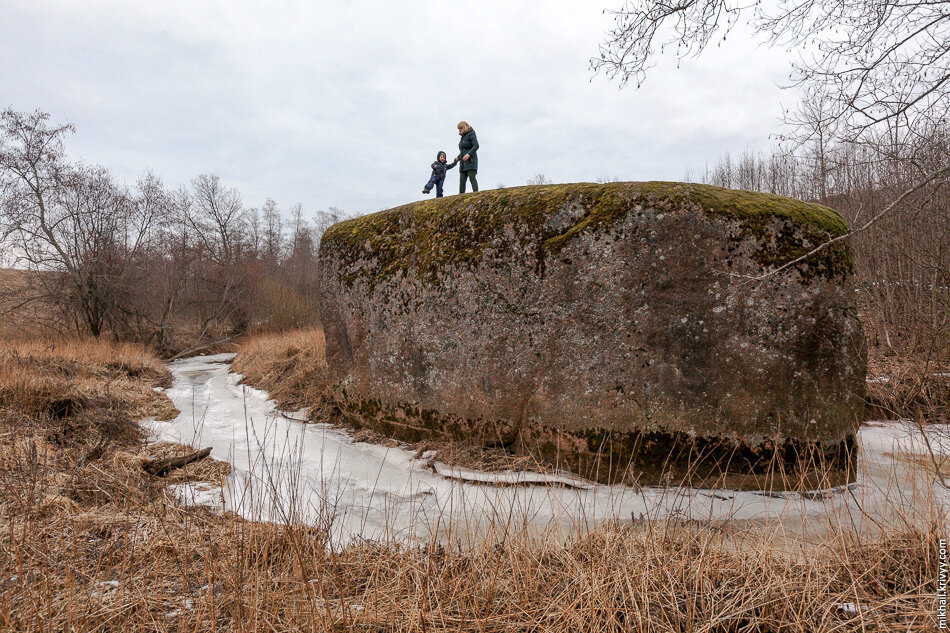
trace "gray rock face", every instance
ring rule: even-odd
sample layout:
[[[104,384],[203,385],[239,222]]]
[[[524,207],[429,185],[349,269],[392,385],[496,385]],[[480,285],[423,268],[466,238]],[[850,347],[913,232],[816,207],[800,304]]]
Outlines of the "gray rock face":
[[[322,239],[322,312],[329,366],[339,384],[332,401],[338,416],[356,427],[366,426],[405,440],[447,436],[534,454],[539,460],[602,481],[634,480],[651,484],[671,476],[710,486],[745,487],[837,484],[853,476],[853,437],[863,413],[866,343],[852,303],[850,252],[841,242],[802,264],[761,280],[752,280],[848,229],[831,209],[775,196],[678,183],[613,183],[522,187],[421,202],[337,224]]]

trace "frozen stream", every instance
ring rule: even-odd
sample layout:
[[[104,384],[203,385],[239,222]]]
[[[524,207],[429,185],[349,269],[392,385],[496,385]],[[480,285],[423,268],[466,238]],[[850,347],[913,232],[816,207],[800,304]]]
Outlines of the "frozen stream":
[[[356,538],[414,540],[436,536],[454,539],[482,538],[490,534],[552,530],[560,534],[589,529],[603,520],[660,519],[667,517],[716,522],[728,520],[741,525],[805,526],[829,520],[863,521],[868,516],[876,524],[893,516],[927,513],[946,502],[946,491],[935,486],[911,460],[893,457],[906,452],[921,454],[925,448],[910,428],[897,422],[865,426],[860,433],[859,481],[851,486],[813,495],[756,493],[719,490],[644,488],[582,484],[578,487],[529,485],[496,486],[461,482],[441,475],[406,450],[355,442],[347,432],[326,425],[299,423],[299,414],[281,414],[263,391],[237,384],[241,376],[229,372],[229,354],[182,359],[169,365],[175,383],[166,392],[181,413],[174,421],[150,423],[154,440],[181,442],[198,448],[212,446],[212,457],[231,462],[233,469],[224,489],[180,485],[175,492],[187,502],[217,505],[253,519],[329,525],[337,544]],[[501,477],[508,483],[524,475],[457,472],[437,464],[443,474],[486,479]]]

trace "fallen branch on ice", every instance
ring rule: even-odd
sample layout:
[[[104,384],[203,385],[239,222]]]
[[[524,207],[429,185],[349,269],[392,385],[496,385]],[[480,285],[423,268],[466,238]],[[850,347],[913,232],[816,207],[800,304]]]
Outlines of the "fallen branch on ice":
[[[156,476],[163,476],[174,470],[181,468],[189,464],[206,458],[210,455],[212,448],[208,447],[201,450],[183,456],[166,458],[162,459],[145,461],[142,466],[145,471]]]

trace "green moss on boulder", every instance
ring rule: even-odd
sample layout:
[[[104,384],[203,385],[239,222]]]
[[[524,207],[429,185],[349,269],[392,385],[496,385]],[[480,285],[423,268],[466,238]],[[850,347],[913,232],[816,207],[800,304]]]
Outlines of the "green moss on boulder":
[[[340,257],[345,265],[371,256],[380,263],[375,272],[380,277],[413,270],[424,280],[443,265],[477,263],[484,249],[497,239],[503,225],[517,225],[521,241],[537,244],[539,262],[548,254],[557,254],[566,243],[585,231],[606,229],[626,216],[631,210],[641,207],[670,212],[696,207],[737,222],[736,240],[755,235],[762,244],[755,256],[764,267],[777,267],[799,257],[826,240],[848,233],[848,225],[836,211],[824,206],[770,194],[731,190],[709,185],[654,181],[598,184],[584,183],[515,187],[417,202],[335,224],[323,236],[322,243]],[[847,246],[839,243],[829,248],[827,253],[797,267],[803,275],[840,276],[852,272],[852,261]],[[551,219],[569,203],[583,207],[583,216],[567,228],[551,224]],[[789,221],[789,228],[770,236],[769,229],[778,220]]]

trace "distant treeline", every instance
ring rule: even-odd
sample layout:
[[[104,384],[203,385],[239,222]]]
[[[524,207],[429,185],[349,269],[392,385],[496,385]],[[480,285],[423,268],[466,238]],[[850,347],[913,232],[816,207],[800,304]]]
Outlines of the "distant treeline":
[[[258,209],[246,206],[237,190],[225,186],[216,175],[199,175],[187,186],[169,190],[155,175],[144,175],[132,188],[118,182],[108,170],[69,160],[63,140],[73,127],[51,124],[48,114],[6,111],[0,121],[0,237],[6,257],[15,266],[29,271],[27,286],[10,287],[0,310],[4,319],[19,319],[54,330],[145,342],[171,354],[233,337],[254,328],[279,329],[307,326],[319,320],[316,293],[318,242],[323,231],[345,214],[335,207],[306,216],[299,204],[289,211],[289,222],[271,199]]]
[[[225,186],[216,175],[199,175],[187,186],[169,190],[156,175],[146,175],[130,187],[120,183],[107,169],[70,161],[63,142],[73,127],[53,124],[47,113],[4,110],[0,116],[0,246],[17,267],[31,271],[28,285],[8,284],[6,299],[0,295],[0,317],[7,323],[19,319],[55,330],[149,343],[165,353],[177,353],[257,329],[280,330],[317,324],[318,243],[324,230],[346,214],[335,208],[306,215],[298,204],[285,217],[272,199],[259,208],[247,207],[236,190]],[[908,143],[883,139],[861,145],[826,142],[820,133],[797,151],[724,157],[700,179],[724,187],[760,191],[820,202],[840,211],[857,232],[852,238],[861,313],[873,347],[903,353],[929,352],[950,359],[950,189],[946,174],[936,179],[924,179],[950,155],[950,134],[940,126]],[[862,230],[863,225],[886,209],[885,213]]]

